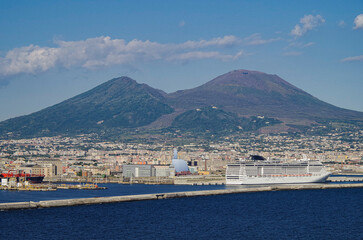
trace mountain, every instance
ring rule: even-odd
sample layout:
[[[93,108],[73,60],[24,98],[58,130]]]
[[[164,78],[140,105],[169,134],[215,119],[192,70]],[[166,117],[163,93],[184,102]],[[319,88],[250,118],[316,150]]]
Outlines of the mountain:
[[[256,131],[267,132],[271,131],[304,130],[311,125],[332,122],[348,122],[352,125],[359,121],[363,127],[363,113],[340,108],[324,102],[294,86],[277,76],[256,71],[242,70],[236,70],[220,76],[196,88],[183,90],[168,94],[144,84],[140,84],[127,77],[116,78],[102,84],[86,92],[55,105],[34,113],[0,122],[0,138],[19,138],[56,135],[61,134],[69,135],[91,133],[98,133],[104,136],[108,134],[114,136],[132,131],[148,131],[152,129],[161,129],[165,132],[178,130],[198,134],[204,132],[224,133],[246,131]]]
[[[187,110],[214,105],[228,112],[233,112],[241,116],[261,115],[278,118],[301,120],[302,119],[310,120],[333,119],[363,119],[363,113],[339,108],[318,99],[298,88],[294,86],[277,76],[256,71],[240,70],[236,70],[220,76],[198,87],[191,89],[179,91],[167,95],[168,103],[176,109],[183,109]]]
[[[162,115],[174,112],[172,108],[165,103],[165,93],[159,90],[152,88],[145,84],[139,84],[134,80],[127,77],[123,77],[113,79],[77,96],[55,105],[29,115],[15,118],[4,121],[0,123],[0,136],[10,132],[15,136],[28,136],[49,135],[69,133],[86,133],[109,128],[133,128],[149,124],[154,121]]]

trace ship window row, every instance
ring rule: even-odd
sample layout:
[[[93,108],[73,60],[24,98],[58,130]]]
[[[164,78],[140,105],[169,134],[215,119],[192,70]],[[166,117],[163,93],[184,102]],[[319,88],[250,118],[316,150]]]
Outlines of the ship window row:
[[[273,166],[288,167],[297,167],[314,166],[324,166],[320,164],[320,165],[315,164],[313,165],[308,165],[307,163],[297,164],[271,164],[265,163],[267,164],[245,164],[241,166],[252,166],[265,167],[270,166],[275,167]]]
[[[244,166],[251,167],[304,167],[308,166],[307,164],[301,165],[289,165],[291,164],[287,165],[288,164],[284,165],[279,164],[279,165],[266,164],[264,165],[246,165]],[[312,166],[311,164],[310,166]]]
[[[227,176],[227,179],[239,179],[239,176]]]
[[[305,174],[307,173],[307,169],[306,167],[294,168],[270,168],[254,167],[250,167],[245,169],[245,172],[247,176],[266,175],[294,175]]]
[[[322,170],[323,166],[319,165],[311,166],[310,164],[309,168],[307,166],[300,166],[296,167],[290,166],[284,167],[280,165],[281,166],[265,166],[261,167],[253,165],[240,165],[238,166],[229,166],[227,169],[227,175],[233,175],[237,176],[241,174],[242,175],[246,174],[248,176],[272,175],[293,175],[308,174],[308,168],[310,173],[311,172],[319,172]]]

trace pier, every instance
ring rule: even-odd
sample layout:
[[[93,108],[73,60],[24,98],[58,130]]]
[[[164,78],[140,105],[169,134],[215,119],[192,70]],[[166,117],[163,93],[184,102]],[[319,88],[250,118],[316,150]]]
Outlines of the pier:
[[[363,177],[360,175],[356,176],[349,176],[351,177],[343,176],[331,176],[326,180],[333,182],[363,182]]]
[[[355,184],[319,184],[297,185],[281,185],[265,186],[246,188],[241,188],[217,190],[194,191],[166,193],[160,193],[137,195],[131,195],[107,197],[85,198],[73,199],[53,200],[34,202],[28,202],[2,203],[0,205],[0,211],[8,210],[27,209],[31,209],[55,207],[75,206],[80,205],[101,204],[108,203],[129,202],[133,201],[154,200],[189,197],[206,196],[214,195],[233,194],[257,192],[272,191],[302,190],[317,189],[326,189],[349,188],[363,188],[363,183],[357,183]]]

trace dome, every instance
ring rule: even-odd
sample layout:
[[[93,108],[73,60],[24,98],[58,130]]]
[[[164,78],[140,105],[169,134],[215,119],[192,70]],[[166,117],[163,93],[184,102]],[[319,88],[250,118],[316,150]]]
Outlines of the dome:
[[[176,149],[174,149],[174,155],[172,161],[172,165],[174,166],[175,170],[176,173],[185,171],[189,171],[188,165],[187,165],[186,161],[182,160],[183,159],[178,159],[178,154]]]
[[[175,172],[189,171],[188,165],[187,165],[186,161],[185,161],[181,159],[172,159],[172,166],[173,164],[175,168]]]

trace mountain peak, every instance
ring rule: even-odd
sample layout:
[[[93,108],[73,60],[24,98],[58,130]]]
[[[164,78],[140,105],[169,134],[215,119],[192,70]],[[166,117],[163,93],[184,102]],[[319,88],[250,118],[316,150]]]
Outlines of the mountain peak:
[[[245,74],[243,75],[250,74],[266,74],[266,73],[258,71],[253,70],[241,69],[235,69],[237,70],[233,70],[225,74]]]
[[[135,80],[127,76],[123,76],[115,78],[114,78],[110,80],[109,81],[109,82],[116,83],[134,84],[138,84]]]
[[[248,89],[252,89],[270,92],[276,92],[281,94],[298,93],[296,92],[302,93],[303,91],[294,86],[282,79],[276,75],[269,74],[257,71],[246,70],[244,69],[238,69],[219,76],[216,78],[201,86],[201,87],[212,88],[222,86],[236,87]]]
[[[113,87],[118,87],[123,88],[129,86],[133,86],[140,85],[140,84],[136,82],[136,81],[129,77],[125,76],[120,76],[122,77],[114,78],[100,85],[108,88]]]
[[[119,92],[119,91],[123,92],[134,91],[138,91],[140,90],[149,92],[152,95],[158,98],[163,98],[166,94],[164,91],[150,87],[150,86],[144,83],[139,83],[135,80],[127,76],[120,76],[122,77],[114,78],[100,85],[99,87],[104,86],[104,88],[108,88],[108,91],[115,92]]]

